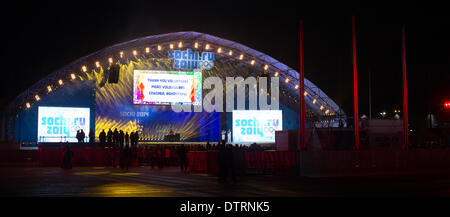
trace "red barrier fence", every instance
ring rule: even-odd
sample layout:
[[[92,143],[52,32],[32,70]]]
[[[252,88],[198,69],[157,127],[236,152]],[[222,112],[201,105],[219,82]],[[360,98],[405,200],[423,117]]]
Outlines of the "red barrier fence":
[[[118,165],[119,156],[118,152],[111,148],[97,147],[75,147],[71,149],[74,153],[72,161],[73,166],[112,166],[114,160],[116,165]],[[39,147],[38,152],[38,161],[40,166],[60,166],[62,161],[62,155],[63,147]],[[134,159],[131,164],[131,166],[137,166],[137,158],[132,158]]]
[[[450,173],[450,148],[441,148],[437,149],[423,149],[401,150],[395,149],[348,151],[309,151],[304,152],[274,151],[234,151],[234,163],[236,170],[236,174],[263,173],[280,174],[297,174],[299,171],[301,176],[348,176],[418,174],[431,173]],[[40,147],[38,151],[28,150],[0,150],[0,163],[34,163],[41,166],[60,166],[62,155],[62,147]],[[74,153],[73,166],[111,166],[115,157],[117,166],[119,157],[111,148],[95,147],[72,148]],[[218,174],[218,151],[193,151],[188,153],[189,167],[190,172]],[[142,150],[135,154],[143,159],[149,158],[153,152],[146,150]],[[137,158],[133,159],[132,167],[138,165]]]
[[[285,173],[290,174],[298,169],[298,152],[264,151],[240,152],[238,151],[234,153],[233,163],[236,169],[236,174],[261,173],[269,172],[274,173]],[[216,174],[218,173],[218,151],[197,151],[188,153],[189,163],[189,171],[194,172]]]
[[[12,164],[36,164],[38,160],[38,155],[36,151],[34,150],[0,150],[0,163],[5,164],[11,165]]]

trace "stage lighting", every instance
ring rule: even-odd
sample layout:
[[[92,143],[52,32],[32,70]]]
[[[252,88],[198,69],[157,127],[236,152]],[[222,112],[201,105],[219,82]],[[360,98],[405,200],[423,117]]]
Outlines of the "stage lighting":
[[[320,107],[320,110],[323,110],[324,108],[324,106],[322,104]]]
[[[305,91],[304,94],[304,96],[307,96],[308,94],[309,93]]]
[[[231,49],[228,54],[230,55],[228,56],[232,56],[233,53]]]
[[[133,50],[133,55],[136,56],[137,55],[137,51],[135,50]]]
[[[289,78],[286,78],[285,83],[287,83],[291,80]]]
[[[146,53],[150,53],[150,48],[148,47],[146,47],[145,51]]]
[[[41,98],[37,95],[35,95],[36,102],[37,101],[41,100],[39,99]]]
[[[277,77],[278,77],[279,73],[280,72],[275,72],[274,76]]]
[[[205,49],[208,50],[209,50],[210,46],[209,44],[206,44]]]
[[[221,53],[222,50],[223,49],[219,47],[217,51],[219,53]]]
[[[74,75],[72,72],[71,77],[72,80],[76,79],[75,73]]]
[[[96,61],[95,64],[98,69],[100,66],[100,65],[99,61]]]
[[[61,79],[58,81],[59,85],[63,85],[63,81]]]
[[[242,53],[239,57],[240,60],[243,60],[244,56]]]
[[[109,57],[111,58],[108,59],[109,63],[113,63],[113,58]]]
[[[329,112],[328,108],[325,112],[325,114],[328,114]]]
[[[198,44],[199,46],[198,42],[196,42],[195,41],[194,48],[198,48]]]
[[[87,67],[86,66],[82,66],[82,71],[85,72],[87,71]]]
[[[311,103],[315,104],[317,101],[317,99],[313,99],[313,102]]]
[[[182,42],[179,42],[178,45],[179,48],[183,47],[182,46]]]
[[[162,46],[160,45],[157,46],[158,51],[161,51],[162,50]]]
[[[175,45],[171,44],[169,45],[170,49],[173,49],[175,47],[173,46]]]
[[[30,108],[31,107],[30,103],[27,102],[26,104],[26,108]]]
[[[124,52],[122,51],[120,51],[120,58],[123,58]]]
[[[48,86],[47,87],[48,92],[51,92],[52,90],[51,86],[50,85]]]
[[[250,64],[253,65],[255,64],[255,60],[251,60]]]
[[[264,66],[264,70],[268,70],[269,66],[267,64]]]

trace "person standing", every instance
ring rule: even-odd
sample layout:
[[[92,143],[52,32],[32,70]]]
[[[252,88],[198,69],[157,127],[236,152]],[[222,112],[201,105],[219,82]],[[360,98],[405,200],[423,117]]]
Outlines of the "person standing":
[[[125,138],[124,133],[122,130],[120,130],[118,136],[118,138],[119,146],[122,147],[124,146],[124,136]]]
[[[134,136],[134,138],[135,144],[133,145],[137,146],[139,138],[139,134],[138,131],[135,131]]]
[[[105,141],[106,143],[106,137],[107,137],[105,132],[104,129],[103,129],[101,133],[99,135],[100,145],[102,146],[106,146]]]
[[[89,142],[91,145],[95,143],[95,135],[93,130],[91,129],[89,133]]]
[[[84,143],[84,140],[86,136],[82,128],[80,131],[80,137],[81,143]]]
[[[224,142],[221,143],[217,145],[219,150],[218,153],[218,179],[219,183],[225,182],[226,180],[226,167],[225,163],[226,151]]]
[[[72,169],[72,158],[74,154],[70,146],[68,144],[64,146],[63,153],[63,159],[62,168],[68,169]]]
[[[164,149],[164,158],[165,166],[170,166],[170,162],[171,154],[170,148],[166,146]]]
[[[161,169],[163,168],[164,159],[163,152],[164,151],[162,147],[158,145],[157,152],[156,151],[157,156],[158,168]]]
[[[112,146],[113,142],[113,131],[112,133],[111,129],[109,129],[107,135],[107,140],[108,146]]]
[[[134,132],[130,132],[129,137],[130,142],[130,146],[134,146],[134,138],[135,140],[134,136]]]
[[[122,149],[122,170],[124,170],[128,171],[129,166],[131,159],[131,148],[127,145],[125,145]]]
[[[113,140],[114,146],[118,146],[119,144],[118,145],[119,141],[119,133],[116,127],[113,133]]]
[[[80,142],[81,144],[80,137],[80,130],[77,130],[76,137],[76,138],[79,144]]]
[[[186,148],[183,143],[179,148],[178,150],[178,154],[180,165],[181,172],[187,172],[188,162],[187,156],[187,152]]]
[[[226,132],[227,131],[223,130],[221,132],[221,140],[222,144],[224,142],[226,142]]]
[[[125,144],[124,142],[125,146],[131,146],[130,143],[130,137],[127,131],[125,134]]]
[[[233,146],[230,144],[228,144],[226,150],[226,165],[227,169],[226,170],[228,176],[228,172],[231,172],[231,177],[234,184],[236,181],[235,168],[235,164],[234,153]]]
[[[231,144],[232,142],[231,135],[231,131],[232,130],[228,129],[227,134],[227,144]]]

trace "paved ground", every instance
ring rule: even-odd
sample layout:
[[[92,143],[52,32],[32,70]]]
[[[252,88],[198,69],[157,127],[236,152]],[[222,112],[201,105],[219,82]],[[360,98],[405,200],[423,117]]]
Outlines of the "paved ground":
[[[207,197],[216,196],[220,197],[227,196],[235,197],[282,196],[308,197],[323,196],[450,196],[450,175],[444,176],[422,176],[343,178],[305,178],[281,176],[253,175],[238,177],[238,182],[234,184],[219,184],[216,177],[203,174],[188,174],[180,173],[177,168],[166,168],[162,170],[153,170],[148,167],[132,168],[128,173],[116,168],[92,167],[80,167],[69,170],[65,170],[55,167],[44,168],[36,167],[0,167],[0,196],[92,196],[96,197],[111,196],[122,196],[126,197],[133,196],[153,197],[180,196]]]

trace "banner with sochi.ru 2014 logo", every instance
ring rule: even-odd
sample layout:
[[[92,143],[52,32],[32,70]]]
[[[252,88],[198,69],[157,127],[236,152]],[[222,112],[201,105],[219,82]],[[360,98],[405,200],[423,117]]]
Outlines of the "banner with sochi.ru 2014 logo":
[[[279,131],[283,129],[282,126],[282,110],[234,110],[232,114],[233,123],[233,127],[232,131],[233,143],[254,143],[252,142],[261,143],[270,143],[275,142],[275,131]]]
[[[77,142],[76,135],[77,131],[82,129],[87,137],[89,135],[90,115],[90,108],[62,107],[54,107],[38,106],[38,142],[59,142],[64,141],[73,142]]]

